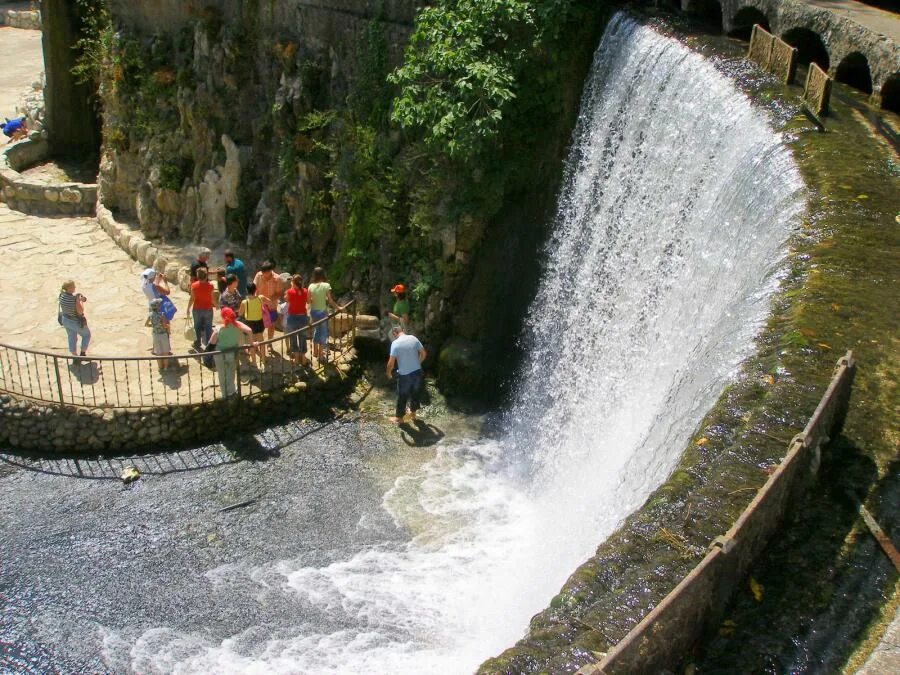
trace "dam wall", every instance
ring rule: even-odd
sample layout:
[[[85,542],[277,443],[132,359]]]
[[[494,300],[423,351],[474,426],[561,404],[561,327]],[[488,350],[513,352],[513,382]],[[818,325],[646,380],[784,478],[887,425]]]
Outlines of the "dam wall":
[[[702,561],[637,625],[596,664],[585,666],[578,670],[578,675],[590,675],[659,672],[677,667],[683,657],[704,633],[716,628],[737,585],[741,583],[754,560],[763,550],[793,506],[814,482],[820,465],[823,447],[839,433],[847,412],[856,365],[851,351],[837,362],[831,381],[813,415],[801,433],[792,439],[784,458],[726,534],[714,540]]]

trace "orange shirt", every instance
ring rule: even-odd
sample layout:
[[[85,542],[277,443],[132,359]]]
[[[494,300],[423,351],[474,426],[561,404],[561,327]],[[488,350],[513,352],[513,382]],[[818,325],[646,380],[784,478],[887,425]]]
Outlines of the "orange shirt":
[[[260,271],[254,277],[253,281],[256,286],[256,292],[258,296],[263,296],[269,299],[267,306],[273,309],[277,308],[277,304],[282,295],[282,285],[280,277],[273,272],[271,276],[266,280],[264,273]]]

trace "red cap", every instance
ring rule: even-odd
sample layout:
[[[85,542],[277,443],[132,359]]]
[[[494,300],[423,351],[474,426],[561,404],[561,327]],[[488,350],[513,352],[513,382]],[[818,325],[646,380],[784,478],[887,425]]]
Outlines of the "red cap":
[[[402,284],[397,283],[391,290],[391,293],[404,293],[405,291],[405,286]]]

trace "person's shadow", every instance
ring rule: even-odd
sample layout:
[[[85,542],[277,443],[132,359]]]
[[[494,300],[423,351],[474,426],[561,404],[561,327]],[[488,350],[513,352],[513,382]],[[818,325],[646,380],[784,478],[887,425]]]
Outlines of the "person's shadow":
[[[436,444],[445,436],[444,432],[437,427],[418,419],[411,422],[404,422],[399,425],[403,442],[410,446],[417,447],[428,447]]]
[[[101,365],[97,362],[91,361],[80,361],[82,362],[69,361],[68,368],[71,375],[82,385],[94,385],[99,381],[102,371]]]
[[[172,365],[160,372],[160,378],[165,385],[170,388],[176,390],[180,388],[182,383],[182,375],[187,372],[189,367],[188,364],[183,363],[179,363],[173,366]]]

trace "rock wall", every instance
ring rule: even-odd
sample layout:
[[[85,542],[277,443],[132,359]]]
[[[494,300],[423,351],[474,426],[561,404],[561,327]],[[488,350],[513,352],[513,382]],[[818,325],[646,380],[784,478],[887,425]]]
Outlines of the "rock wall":
[[[546,98],[555,106],[539,137],[509,160],[519,166],[515,188],[493,185],[478,166],[459,168],[472,174],[447,179],[438,191],[421,174],[435,168],[400,130],[386,123],[392,92],[384,77],[400,62],[418,2],[406,1],[377,5],[351,0],[315,4],[293,0],[200,2],[110,2],[116,32],[102,87],[104,138],[99,181],[101,202],[119,222],[136,222],[144,238],[218,245],[228,241],[251,266],[270,257],[279,269],[306,272],[320,263],[333,272],[332,283],[342,291],[354,291],[362,310],[379,315],[393,301],[387,290],[400,280],[414,289],[414,328],[436,356],[439,344],[456,337],[441,364],[441,380],[459,393],[482,393],[512,371],[515,352],[508,347],[534,288],[540,246],[546,234],[584,76],[602,26],[602,12],[590,5],[591,19],[566,38],[579,47],[552,66],[562,73]],[[364,121],[371,101],[380,102],[381,126]],[[459,192],[468,194],[469,203],[461,208],[453,202]],[[539,103],[522,115],[547,114]],[[495,330],[497,316],[509,330]]]
[[[74,454],[159,448],[215,441],[230,433],[244,433],[337,404],[350,395],[358,379],[358,362],[354,358],[352,370],[346,374],[333,374],[324,379],[315,378],[308,382],[298,382],[283,390],[261,393],[252,397],[220,399],[195,405],[167,406],[139,409],[85,408],[43,404],[0,393],[0,444],[20,450]]]

